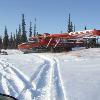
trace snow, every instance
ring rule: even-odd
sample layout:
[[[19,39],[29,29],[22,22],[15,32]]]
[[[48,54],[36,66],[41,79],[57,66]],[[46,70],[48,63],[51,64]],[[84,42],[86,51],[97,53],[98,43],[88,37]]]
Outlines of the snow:
[[[5,51],[9,54],[7,55],[0,55],[0,93],[4,93],[15,97],[19,99],[20,100],[100,100],[99,89],[100,91],[100,48],[92,48],[88,49],[82,48],[74,48],[73,51],[69,52],[57,53],[36,53],[24,54],[20,51],[16,50],[7,50]]]
[[[63,57],[59,58],[61,62],[61,65],[59,66],[63,66],[59,68],[61,68],[61,73],[63,77],[61,78],[64,80],[64,84],[66,89],[65,90],[67,91],[67,95],[69,99],[70,100],[100,100],[99,89],[100,77],[99,79],[100,73],[100,49],[90,48],[92,49],[87,49],[75,51],[70,52],[67,56],[67,58],[65,54]]]

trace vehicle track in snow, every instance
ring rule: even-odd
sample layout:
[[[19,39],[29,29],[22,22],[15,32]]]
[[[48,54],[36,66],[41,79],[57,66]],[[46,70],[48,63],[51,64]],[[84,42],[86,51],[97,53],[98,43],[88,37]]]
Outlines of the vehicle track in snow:
[[[41,99],[44,100],[49,100],[47,99],[43,99],[43,97],[46,92],[44,87],[46,87],[46,91],[47,89],[46,85],[47,87],[47,81],[49,84],[49,78],[51,77],[47,77],[51,75],[48,75],[50,72],[49,68],[50,70],[50,66],[48,62],[46,61],[44,61],[44,63],[38,67],[37,71],[31,76],[30,81],[31,84],[34,84],[34,89],[35,90],[31,91],[31,94],[32,100],[34,99],[37,100]],[[25,92],[30,89],[32,88],[30,87],[24,87],[24,89],[23,89],[18,97],[20,99],[24,98],[25,100],[24,96]]]
[[[18,96],[24,87],[32,86],[33,87],[30,83],[30,82],[26,76],[20,71],[16,68],[7,62],[3,60],[1,61],[0,62],[0,93],[8,94],[9,95],[16,97]]]
[[[53,94],[53,98],[54,96],[53,100],[68,100],[66,96],[66,94],[64,88],[63,81],[62,81],[60,72],[59,67],[59,62],[57,58],[53,58],[54,63],[53,66],[54,67],[53,70],[53,90],[52,88]]]
[[[32,94],[33,99],[36,100],[67,100],[66,94],[64,89],[63,82],[61,78],[60,72],[59,69],[59,62],[56,58],[52,57],[48,56],[50,57],[46,57],[42,55],[40,56],[38,56],[44,59],[45,61],[44,66],[43,64],[41,68],[40,66],[40,69],[36,71],[36,73],[32,75],[31,79],[33,80],[36,86],[36,90],[34,90],[34,92]]]
[[[66,94],[64,88],[60,73],[59,68],[59,62],[56,58],[52,57],[46,57],[42,55],[37,56],[43,59],[44,59],[44,63],[39,66],[36,71],[29,80],[26,76],[20,71],[16,68],[12,66],[8,63],[4,61],[0,62],[1,65],[3,66],[2,69],[4,72],[4,74],[0,73],[0,79],[2,80],[1,83],[5,83],[0,86],[1,91],[0,92],[2,92],[18,98],[20,100],[67,100]],[[6,86],[6,90],[5,91],[4,86]],[[14,75],[14,77],[11,76]]]

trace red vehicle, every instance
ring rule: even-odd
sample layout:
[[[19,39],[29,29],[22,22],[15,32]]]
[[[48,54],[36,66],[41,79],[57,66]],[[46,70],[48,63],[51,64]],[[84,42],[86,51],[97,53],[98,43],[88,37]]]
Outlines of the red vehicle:
[[[35,52],[48,51],[52,51],[52,52],[56,51],[60,51],[67,50],[65,51],[71,50],[72,47],[79,46],[83,46],[84,44],[84,39],[88,37],[92,37],[91,36],[93,37],[100,36],[100,30],[84,30],[86,31],[78,32],[63,33],[57,34],[51,34],[45,33],[42,35],[34,37],[34,36],[29,38],[29,41],[25,43],[19,44],[18,47],[21,51],[26,52]]]

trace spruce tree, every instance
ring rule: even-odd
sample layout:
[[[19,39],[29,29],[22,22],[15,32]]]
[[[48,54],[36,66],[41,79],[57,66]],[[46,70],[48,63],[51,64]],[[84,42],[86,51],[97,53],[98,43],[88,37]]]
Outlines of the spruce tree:
[[[14,41],[13,40],[12,32],[9,40],[9,48],[11,49],[15,48],[13,46]]]
[[[29,34],[29,37],[33,36],[32,35],[32,22],[30,22]]]
[[[16,28],[16,30],[16,35],[18,32]]]
[[[22,37],[21,38],[22,42],[27,42],[27,39],[25,27],[26,24],[25,23],[24,14],[22,14]]]
[[[70,27],[72,28],[70,29],[72,33],[73,31],[73,25],[71,21],[71,26]]]
[[[3,42],[3,48],[6,49],[7,49],[9,44],[9,40],[7,30],[6,25],[5,27],[4,35]]]
[[[13,40],[13,46],[15,50],[17,47],[16,43],[17,44],[16,42],[16,38],[14,33]]]
[[[14,34],[13,38],[14,42],[14,46],[16,49],[19,43],[19,38],[17,28],[16,30],[16,34]]]
[[[0,35],[0,52],[2,48],[2,39]]]
[[[18,39],[19,41],[18,34],[19,33],[16,33],[14,37],[15,43],[15,48],[19,47],[18,46],[18,42],[19,44]]]
[[[16,31],[16,39],[17,45],[21,43],[22,42],[21,37],[21,26],[19,24],[19,28],[18,33]]]
[[[84,29],[87,30],[87,29],[86,25]]]
[[[73,32],[73,25],[71,21],[70,15],[69,13],[68,25],[68,31],[67,29],[68,33]]]
[[[75,33],[75,28],[76,28],[74,24],[74,31]]]
[[[34,35],[35,37],[37,33],[36,30],[37,26],[36,28],[36,17],[35,19],[34,30]]]
[[[71,27],[70,15],[69,13],[68,25],[68,31],[67,29],[68,33],[72,31],[69,29],[71,29],[70,25]]]

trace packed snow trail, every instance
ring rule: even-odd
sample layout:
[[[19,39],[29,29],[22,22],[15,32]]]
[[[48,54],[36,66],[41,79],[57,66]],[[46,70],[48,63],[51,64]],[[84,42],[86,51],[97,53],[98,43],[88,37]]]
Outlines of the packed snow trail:
[[[55,99],[53,100],[67,100],[66,95],[63,84],[63,82],[60,75],[59,66],[59,61],[55,58],[53,58],[54,63],[53,68],[54,66],[53,71],[53,89],[55,96],[54,95]]]
[[[20,71],[13,66],[7,62],[3,60],[1,61],[0,62],[0,81],[1,79],[0,84],[0,89],[1,87],[0,92],[1,93],[2,93],[16,97],[18,96],[21,91],[25,86],[29,86],[30,84],[30,83],[27,77]]]
[[[45,60],[44,64],[40,65],[36,72],[34,73],[36,74],[33,74],[30,80],[30,83],[33,83],[34,82],[36,86],[35,85],[35,89],[31,92],[32,99],[37,100],[41,99],[42,100],[48,100],[49,97],[50,99],[48,91],[50,91],[50,87],[49,84],[51,80],[50,79],[51,68],[48,62],[46,61]],[[21,100],[24,99],[22,100],[26,99],[24,97],[25,92],[29,89],[29,87],[25,87],[22,91],[20,95],[20,96],[17,97]]]
[[[34,94],[36,94],[32,97],[36,96],[34,97],[38,99],[36,100],[67,100],[66,94],[64,88],[63,83],[61,79],[59,68],[59,63],[57,59],[53,57],[50,56],[46,57],[42,55],[40,56],[38,56],[44,59],[45,61],[45,66],[43,66],[39,73],[36,75],[34,75],[33,74],[34,79],[33,79],[36,85],[36,89],[37,88]],[[40,94],[44,94],[42,95],[40,97]],[[35,78],[34,76],[35,76],[37,77]],[[36,93],[37,90],[37,95]]]
[[[40,65],[30,79],[27,77],[19,70],[5,61],[0,61],[0,77],[1,81],[0,88],[0,92],[3,93],[13,96],[17,98],[19,99],[17,100],[68,100],[66,96],[66,95],[63,84],[60,74],[59,67],[59,63],[57,59],[53,57],[46,57],[42,55],[39,55],[37,56],[43,59],[44,59],[44,63]]]

